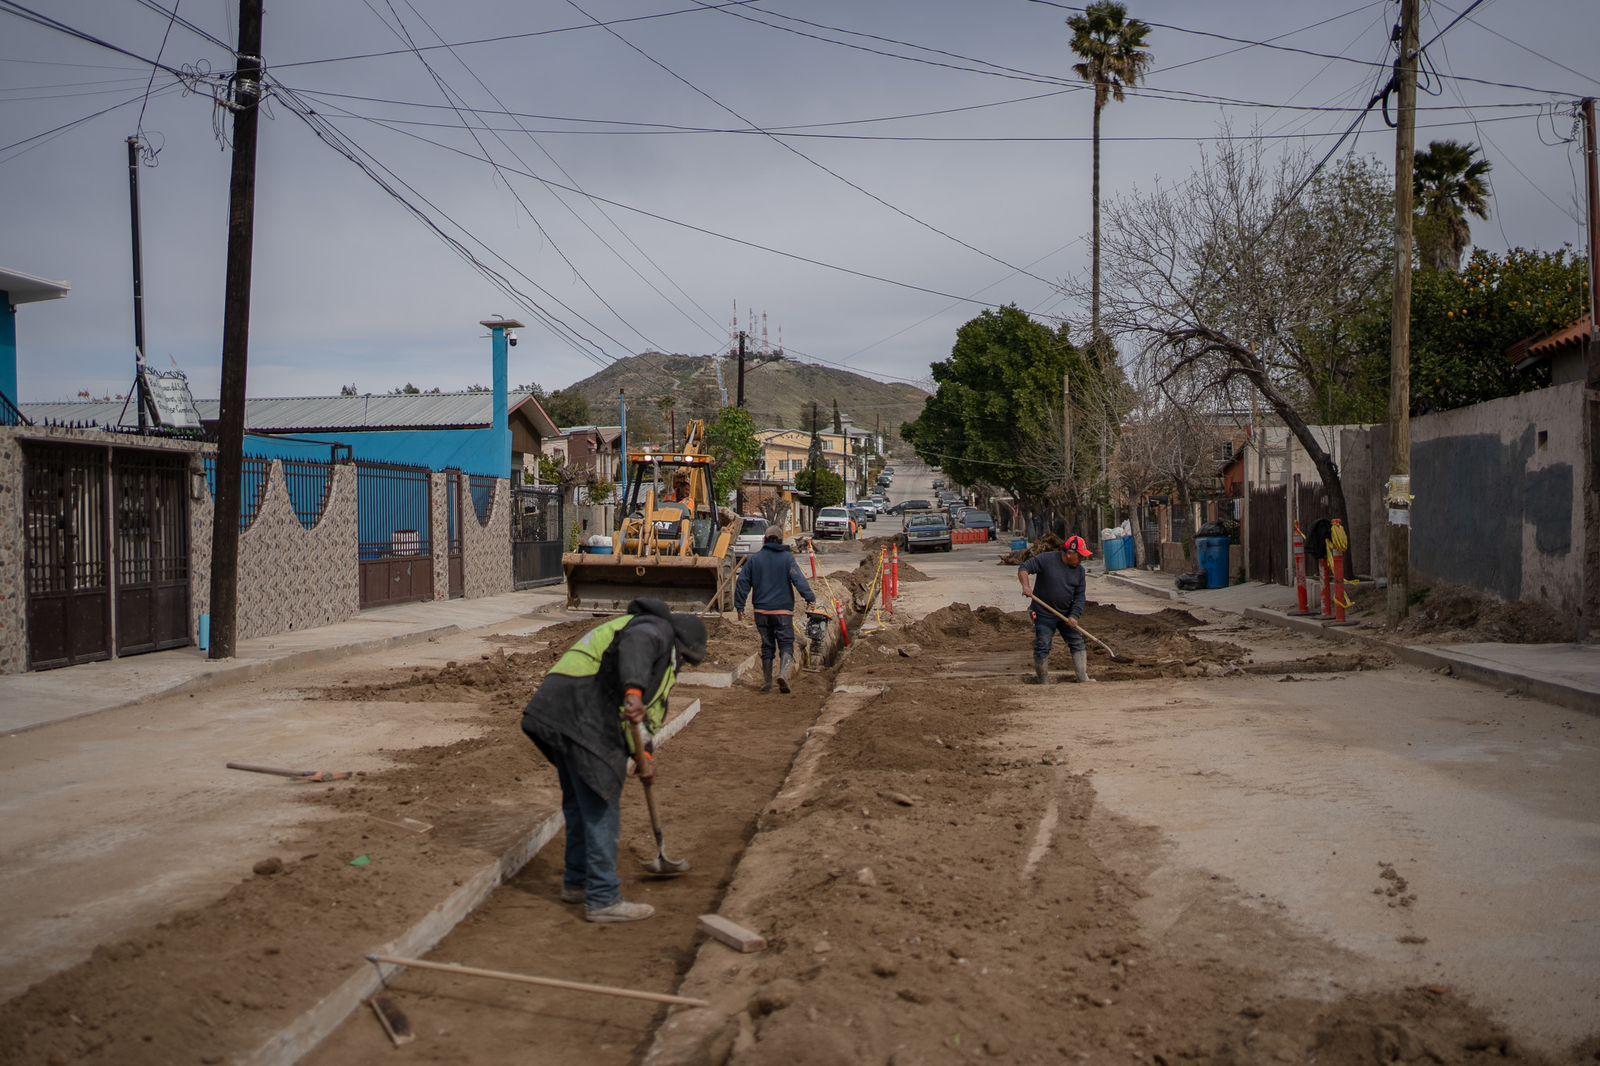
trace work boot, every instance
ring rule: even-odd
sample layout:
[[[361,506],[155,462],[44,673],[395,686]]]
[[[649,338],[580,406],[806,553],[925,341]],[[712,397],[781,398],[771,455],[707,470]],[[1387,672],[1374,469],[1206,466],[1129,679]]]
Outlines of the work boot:
[[[773,664],[771,661],[763,662],[763,683],[760,690],[763,693],[771,693],[773,686]]]
[[[1080,683],[1086,683],[1092,680],[1089,676],[1087,668],[1087,654],[1086,649],[1072,651],[1072,659],[1076,676],[1076,680]]]
[[[793,669],[794,660],[792,654],[785,654],[781,659],[777,682],[780,693],[789,694],[791,690],[789,679]]]
[[[623,923],[639,921],[650,918],[656,912],[652,905],[620,900],[610,906],[598,909],[587,909],[585,916],[587,921],[597,923]]]
[[[1041,685],[1048,685],[1050,681],[1047,658],[1034,658],[1034,674],[1032,678],[1024,679],[1031,683]]]
[[[577,904],[585,902],[586,896],[586,890],[583,886],[575,887],[569,887],[563,884],[560,890],[560,902],[571,904]]]

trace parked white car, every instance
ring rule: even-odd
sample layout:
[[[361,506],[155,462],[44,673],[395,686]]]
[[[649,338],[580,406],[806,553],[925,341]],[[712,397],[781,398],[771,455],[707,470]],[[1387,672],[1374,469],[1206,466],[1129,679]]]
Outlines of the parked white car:
[[[742,516],[740,528],[733,544],[733,552],[736,557],[746,557],[760,550],[768,524],[765,518],[758,516]]]
[[[836,538],[843,540],[851,539],[853,534],[853,521],[847,508],[841,506],[823,507],[817,517],[813,534],[817,539]]]

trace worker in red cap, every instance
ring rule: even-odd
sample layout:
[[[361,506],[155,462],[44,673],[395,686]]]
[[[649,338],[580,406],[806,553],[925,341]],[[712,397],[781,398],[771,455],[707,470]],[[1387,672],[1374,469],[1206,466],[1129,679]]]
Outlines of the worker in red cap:
[[[1085,608],[1086,572],[1081,562],[1092,557],[1091,549],[1082,537],[1074,535],[1067,538],[1059,552],[1042,553],[1024,562],[1017,570],[1019,582],[1030,603],[1030,615],[1034,624],[1034,684],[1049,684],[1048,659],[1055,633],[1059,631],[1070,648],[1077,682],[1088,682],[1086,642],[1076,623]],[[1065,621],[1033,604],[1035,596],[1071,621]]]

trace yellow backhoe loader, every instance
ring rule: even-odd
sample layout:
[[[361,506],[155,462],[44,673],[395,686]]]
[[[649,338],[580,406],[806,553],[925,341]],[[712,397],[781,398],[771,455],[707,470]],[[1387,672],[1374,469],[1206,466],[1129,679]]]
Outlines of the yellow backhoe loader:
[[[619,523],[612,536],[613,554],[567,553],[563,556],[570,610],[611,613],[621,611],[638,595],[662,598],[673,610],[711,614],[732,609],[734,564],[731,549],[734,532],[722,526],[714,491],[715,460],[703,451],[704,421],[692,420],[679,451],[642,450],[628,452],[625,497],[618,511]]]

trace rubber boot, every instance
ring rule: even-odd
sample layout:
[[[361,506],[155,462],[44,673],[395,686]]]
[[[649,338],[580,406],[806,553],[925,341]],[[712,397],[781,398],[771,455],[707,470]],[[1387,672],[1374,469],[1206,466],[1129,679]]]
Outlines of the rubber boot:
[[[792,654],[784,654],[781,659],[777,682],[779,691],[784,694],[788,694],[792,691],[789,682],[794,660]]]
[[[763,683],[760,690],[763,693],[771,693],[773,685],[773,664],[771,661],[763,662]]]
[[[1047,658],[1034,658],[1034,674],[1032,678],[1026,679],[1031,683],[1041,685],[1048,685],[1050,681]]]
[[[1072,650],[1072,657],[1076,678],[1079,683],[1086,683],[1091,681],[1087,668],[1087,649]]]

